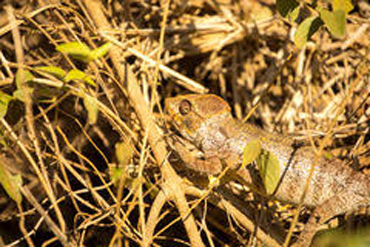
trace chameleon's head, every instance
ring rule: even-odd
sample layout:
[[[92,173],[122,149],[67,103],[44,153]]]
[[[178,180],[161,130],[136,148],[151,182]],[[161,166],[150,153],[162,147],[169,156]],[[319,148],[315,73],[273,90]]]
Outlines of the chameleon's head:
[[[208,131],[212,131],[213,129],[209,127],[211,121],[217,123],[217,119],[222,118],[225,116],[231,116],[231,110],[228,104],[221,98],[215,95],[210,94],[204,95],[190,94],[166,99],[165,104],[165,108],[167,112],[171,117],[176,128],[184,137],[192,141],[197,141],[197,139],[202,138],[206,135]]]

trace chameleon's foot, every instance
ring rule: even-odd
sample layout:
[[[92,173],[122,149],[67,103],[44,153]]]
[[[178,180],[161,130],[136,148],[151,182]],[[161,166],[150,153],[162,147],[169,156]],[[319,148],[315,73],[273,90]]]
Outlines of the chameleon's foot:
[[[298,239],[295,243],[290,246],[294,247],[307,247],[311,246],[312,241],[318,228],[318,224],[316,224],[313,220],[313,218],[311,218],[309,222],[306,225],[303,230],[298,237]]]

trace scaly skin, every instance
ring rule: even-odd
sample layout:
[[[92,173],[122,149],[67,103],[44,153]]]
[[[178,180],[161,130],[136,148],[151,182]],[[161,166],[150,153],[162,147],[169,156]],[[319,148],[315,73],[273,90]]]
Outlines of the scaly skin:
[[[215,95],[185,95],[166,99],[165,106],[166,110],[173,120],[173,124],[183,137],[194,144],[204,155],[203,159],[199,159],[180,146],[175,146],[176,150],[189,168],[207,174],[217,174],[221,172],[225,163],[232,169],[236,169],[238,174],[242,175],[247,183],[253,184],[254,180],[247,169],[238,169],[242,161],[243,151],[246,144],[253,140],[259,140],[263,149],[273,153],[280,162],[280,183],[273,196],[278,200],[295,204],[299,203],[313,163],[317,160],[309,188],[304,199],[304,205],[315,209],[309,221],[302,232],[301,237],[297,242],[295,246],[309,246],[314,235],[320,225],[334,216],[357,208],[361,206],[370,205],[370,178],[365,175],[352,169],[339,160],[334,159],[316,158],[310,147],[295,148],[293,141],[286,137],[268,133],[252,125],[239,122],[232,117],[230,108],[224,100]]]

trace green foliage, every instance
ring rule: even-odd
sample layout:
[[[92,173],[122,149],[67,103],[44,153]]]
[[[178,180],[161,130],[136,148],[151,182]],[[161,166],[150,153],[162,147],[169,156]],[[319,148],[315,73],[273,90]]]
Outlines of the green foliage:
[[[259,140],[255,140],[248,143],[245,147],[243,151],[243,157],[242,166],[243,168],[248,164],[252,163],[254,161],[256,162],[259,170],[260,175],[263,181],[267,194],[272,194],[278,184],[280,177],[280,162],[274,154],[270,152],[263,149],[262,148]]]
[[[6,192],[9,196],[11,198],[19,205],[22,201],[22,195],[19,189],[19,186],[22,186],[22,179],[20,174],[14,175],[16,176],[11,175],[1,162],[0,163],[0,182]]]
[[[15,79],[16,85],[18,89],[24,86],[24,84],[25,84],[32,81],[33,80],[33,76],[31,72],[27,70],[22,69],[18,69],[16,74]]]
[[[345,14],[348,14],[352,9],[353,11],[354,6],[352,4],[351,0],[332,0],[332,2],[333,10],[336,11],[341,10],[345,12]]]
[[[52,66],[43,66],[35,68],[38,71],[45,72],[56,77],[57,78],[61,80],[65,77],[67,73],[62,69],[58,67]]]
[[[255,140],[248,143],[247,144],[244,148],[243,155],[242,167],[244,167],[249,164],[256,160],[260,154],[262,149],[260,144],[259,140]]]
[[[100,47],[94,50],[90,50],[86,45],[78,42],[72,42],[59,45],[56,49],[61,52],[63,52],[77,59],[85,62],[89,62],[93,60],[97,59],[103,56],[108,52],[111,45],[109,42]],[[92,86],[96,86],[95,82],[87,74],[82,71],[78,69],[72,69],[67,73],[62,69],[58,67],[52,66],[42,66],[36,68],[36,71],[44,72],[49,74],[67,83],[71,81],[82,82],[86,83]],[[92,124],[96,123],[99,111],[97,103],[95,98],[86,93],[80,95],[83,99],[83,102],[88,114],[88,122]],[[81,90],[85,92],[86,90],[83,84],[80,84]]]
[[[20,68],[17,72],[15,77],[15,81],[17,88],[17,90],[13,92],[13,97],[23,102],[27,94],[32,94],[33,92],[33,88],[30,88],[27,84],[33,80],[33,76],[31,72],[27,70]]]
[[[115,151],[117,159],[120,165],[127,166],[129,163],[134,154],[134,148],[130,142],[129,143],[129,139],[125,140],[125,141],[117,143],[115,147]]]
[[[89,47],[82,43],[76,42],[69,42],[71,43],[66,43],[58,45],[56,48],[57,51],[65,53],[75,59],[85,62],[90,62],[90,55],[91,51]]]
[[[327,247],[331,246],[340,247],[363,247],[370,246],[370,238],[369,240],[370,228],[361,228],[353,230],[338,228],[327,229],[319,231],[312,244],[312,247]]]
[[[332,153],[324,151],[323,153],[323,157],[326,159],[330,160],[335,158],[335,157]]]
[[[332,12],[322,8],[320,8],[319,13],[320,11],[320,16],[323,21],[326,25],[328,29],[334,37],[338,37],[339,38],[343,36],[344,36],[345,32],[346,22],[345,13],[343,10],[339,10],[333,11]]]
[[[86,109],[88,113],[88,120],[89,124],[95,124],[97,120],[99,109],[98,111],[98,106],[95,99],[91,96],[89,94],[85,94],[83,101]]]
[[[109,50],[112,45],[111,43],[107,43],[103,45],[93,50],[92,50],[90,55],[93,60],[99,59],[100,58],[104,56]]]
[[[129,138],[128,138],[123,141],[116,144],[115,147],[115,152],[119,165],[118,167],[114,167],[110,168],[110,177],[112,182],[115,183],[123,176],[125,175],[124,172],[128,169],[126,169],[130,162],[134,154],[134,148],[131,143]],[[125,178],[129,178],[128,176]]]
[[[109,167],[110,180],[116,185],[117,185],[117,183],[120,179],[124,172],[124,169],[121,167]]]
[[[261,154],[259,156],[256,161],[257,165],[259,169],[259,172],[264,184],[267,194],[272,194],[274,191],[279,182],[280,176],[280,162],[274,154],[265,150],[262,150]]]
[[[109,50],[112,44],[108,43],[107,43],[93,50],[92,50],[86,45],[82,43],[78,42],[71,42],[67,43],[61,44],[56,47],[56,50],[67,54],[73,58],[84,62],[88,63],[99,58],[104,56]]]
[[[86,74],[82,71],[77,69],[73,69],[68,72],[69,73],[65,76],[64,80],[65,82],[74,81],[83,81],[93,86],[96,86],[95,82]]]
[[[67,73],[62,69],[58,67],[52,66],[44,66],[40,67],[37,67],[36,70],[39,71],[47,73],[54,76],[59,79],[65,82],[76,81],[81,81],[85,82],[90,85],[95,86],[96,86],[95,82],[91,79],[91,77],[86,74],[82,71],[77,69],[73,69],[71,70]]]
[[[296,46],[300,48],[304,46],[309,38],[321,27],[323,23],[319,17],[312,16],[304,20],[298,27],[295,33],[294,38],[294,42]]]
[[[4,134],[4,129],[3,131],[0,127],[0,145],[4,147],[9,147],[7,141],[6,142],[7,137],[8,136]]]
[[[297,18],[299,14],[300,11],[299,4],[297,1],[293,0],[277,0],[276,2],[276,6],[278,11],[283,17],[288,19],[289,21],[294,22]]]
[[[14,98],[12,96],[2,92],[1,90],[0,92],[0,118],[6,117],[5,116],[7,112],[9,102]]]
[[[350,0],[331,0],[332,10],[322,6],[323,4],[319,1],[316,6],[311,5],[306,3],[300,4],[295,0],[277,0],[276,4],[278,12],[284,17],[288,19],[288,21],[293,22],[297,19],[302,8],[307,8],[311,9],[314,14],[305,18],[298,26],[297,30],[294,37],[294,42],[298,48],[303,47],[313,34],[316,33],[319,28],[324,25],[334,37],[338,38],[342,38],[345,34],[346,26],[346,15],[354,8]]]

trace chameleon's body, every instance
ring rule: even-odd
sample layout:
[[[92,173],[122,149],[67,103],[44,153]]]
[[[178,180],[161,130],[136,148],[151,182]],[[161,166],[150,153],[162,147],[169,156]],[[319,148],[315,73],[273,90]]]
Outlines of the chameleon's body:
[[[239,122],[232,117],[231,110],[227,103],[216,95],[185,95],[166,99],[166,110],[173,119],[173,123],[183,136],[195,145],[204,155],[203,160],[190,155],[186,150],[178,148],[177,151],[189,168],[208,174],[217,174],[221,172],[225,163],[233,169],[237,169],[242,162],[244,148],[249,141],[258,140],[264,150],[268,151],[275,155],[280,162],[281,180],[274,196],[279,200],[295,204],[299,203],[313,163],[317,160],[309,188],[304,198],[304,205],[315,208],[314,212],[303,233],[299,245],[309,245],[310,241],[319,225],[336,215],[352,210],[364,205],[370,205],[370,178],[363,174],[352,169],[339,160],[330,160],[323,158],[317,158],[310,147],[294,148],[293,141],[288,138],[268,133],[252,125]],[[238,173],[243,174],[247,182],[253,183],[252,179],[246,169],[239,169]]]

